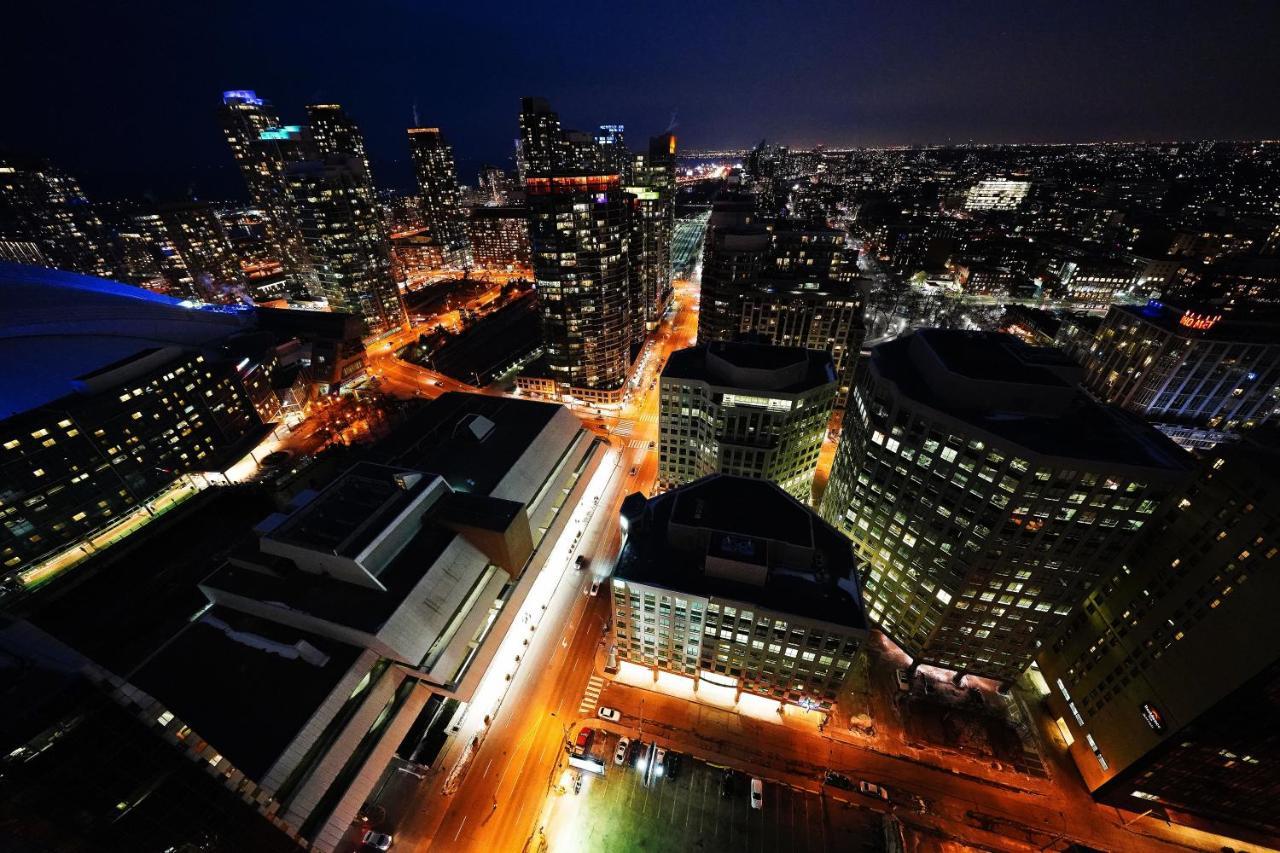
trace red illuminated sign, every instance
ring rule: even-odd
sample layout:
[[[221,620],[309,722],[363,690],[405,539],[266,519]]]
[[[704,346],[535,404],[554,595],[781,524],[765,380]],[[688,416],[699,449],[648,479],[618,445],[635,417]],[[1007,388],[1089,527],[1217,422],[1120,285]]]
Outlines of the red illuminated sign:
[[[1180,325],[1194,330],[1198,330],[1202,331],[1211,329],[1218,322],[1222,319],[1222,315],[1216,315],[1198,314],[1187,310],[1179,319]]]

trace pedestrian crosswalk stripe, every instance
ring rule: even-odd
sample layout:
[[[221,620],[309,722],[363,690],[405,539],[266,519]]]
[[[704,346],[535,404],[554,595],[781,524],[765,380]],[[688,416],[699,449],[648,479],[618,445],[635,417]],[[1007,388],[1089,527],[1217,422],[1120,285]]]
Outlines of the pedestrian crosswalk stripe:
[[[643,440],[639,439],[633,439],[628,442],[628,447],[631,449],[638,449],[643,448],[647,446],[647,442]]]

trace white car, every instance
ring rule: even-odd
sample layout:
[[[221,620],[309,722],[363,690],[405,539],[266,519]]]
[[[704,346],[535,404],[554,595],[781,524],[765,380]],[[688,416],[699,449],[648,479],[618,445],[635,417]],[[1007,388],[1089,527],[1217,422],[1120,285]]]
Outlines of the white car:
[[[621,719],[621,715],[619,711],[615,709],[607,707],[598,707],[597,712],[599,717],[608,721],[617,722]]]
[[[597,596],[601,583],[601,579],[595,579],[592,583],[588,593],[589,596]]]
[[[879,785],[865,781],[859,781],[858,786],[858,792],[867,796],[884,801],[888,801],[889,797],[887,790],[883,787]]]
[[[365,849],[384,851],[388,850],[392,846],[393,839],[391,835],[368,830],[363,835],[361,842]]]
[[[757,778],[752,778],[750,788],[750,796],[751,808],[757,810],[762,809],[763,801],[763,788],[762,781]]]
[[[664,765],[667,752],[668,751],[664,748],[659,747],[656,752],[654,763],[654,775],[658,776],[662,776],[665,771]]]
[[[629,752],[630,740],[626,736],[619,739],[615,750],[614,759],[615,765],[623,765],[627,760]]]

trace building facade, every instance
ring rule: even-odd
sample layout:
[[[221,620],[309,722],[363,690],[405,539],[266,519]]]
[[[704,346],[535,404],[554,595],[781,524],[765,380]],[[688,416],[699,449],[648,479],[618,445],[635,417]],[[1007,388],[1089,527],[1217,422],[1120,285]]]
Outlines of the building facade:
[[[0,239],[7,248],[0,247],[6,259],[27,263],[34,262],[69,271],[105,277],[115,276],[118,266],[105,228],[75,179],[47,161],[0,155]]]
[[[1143,306],[1113,306],[1093,335],[1078,335],[1062,342],[1067,351],[1085,365],[1085,385],[1100,398],[1140,415],[1184,445],[1206,447],[1239,432],[1280,423],[1280,316],[1261,313],[1225,316],[1210,309],[1194,310],[1153,302]]]
[[[672,352],[662,372],[660,382],[659,436],[659,489],[669,489],[716,473],[770,480],[801,502],[809,502],[820,448],[824,440],[838,387],[834,366],[829,355],[819,351],[762,344],[715,342]]]
[[[164,205],[132,218],[137,231],[146,238],[148,250],[157,273],[164,278],[169,292],[186,298],[216,303],[236,303],[245,299],[245,276],[221,222],[211,207],[200,202]]]
[[[528,225],[528,210],[522,206],[483,206],[473,208],[469,214],[467,223],[468,235],[474,264],[481,269],[513,272],[529,270],[531,263],[531,250]]]
[[[978,211],[1007,211],[1017,209],[1028,194],[1031,186],[1030,181],[1002,178],[980,180],[967,191],[964,204],[965,210]]]
[[[1159,513],[1122,565],[1095,588],[1038,655],[1040,667],[1050,686],[1049,707],[1088,788],[1100,800],[1138,813],[1151,809],[1176,822],[1187,816],[1239,825],[1274,836],[1280,832],[1275,804],[1280,795],[1280,746],[1273,729],[1280,707],[1280,637],[1273,606],[1280,596],[1280,575],[1274,570],[1280,547],[1280,452],[1246,438],[1237,445],[1221,445],[1204,454],[1195,482]]]
[[[836,701],[867,634],[849,543],[815,514],[771,483],[715,474],[649,499],[634,493],[623,504],[624,545],[611,581],[613,619],[619,656],[631,662],[695,679],[699,687],[726,688],[780,701],[829,709]]]
[[[354,159],[331,158],[293,163],[284,176],[292,215],[303,237],[320,292],[334,309],[355,314],[363,318],[368,334],[379,334],[404,326],[406,319],[402,298],[391,272],[390,243],[361,165]]]
[[[419,200],[424,222],[430,234],[441,248],[446,264],[463,269],[470,264],[466,219],[460,203],[456,169],[453,150],[437,128],[415,127],[408,130],[410,151],[419,187]]]
[[[1124,412],[1091,402],[1078,388],[1079,367],[1054,350],[1030,347],[1008,335],[929,329],[876,346],[855,385],[822,508],[824,517],[851,537],[866,566],[863,582],[872,618],[917,661],[1006,681],[1024,671],[1037,648],[1130,544],[1164,499],[1189,476],[1189,460],[1167,438]]]

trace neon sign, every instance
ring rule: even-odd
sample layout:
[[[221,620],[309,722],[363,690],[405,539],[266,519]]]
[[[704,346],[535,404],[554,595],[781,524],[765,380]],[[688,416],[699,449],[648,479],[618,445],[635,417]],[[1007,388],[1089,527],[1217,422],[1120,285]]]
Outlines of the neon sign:
[[[1162,732],[1165,728],[1165,723],[1162,715],[1158,709],[1150,703],[1143,703],[1140,710],[1144,721],[1154,732]]]
[[[1198,314],[1187,310],[1179,319],[1179,324],[1190,329],[1200,331],[1205,331],[1211,329],[1222,319],[1222,315],[1216,315]]]

